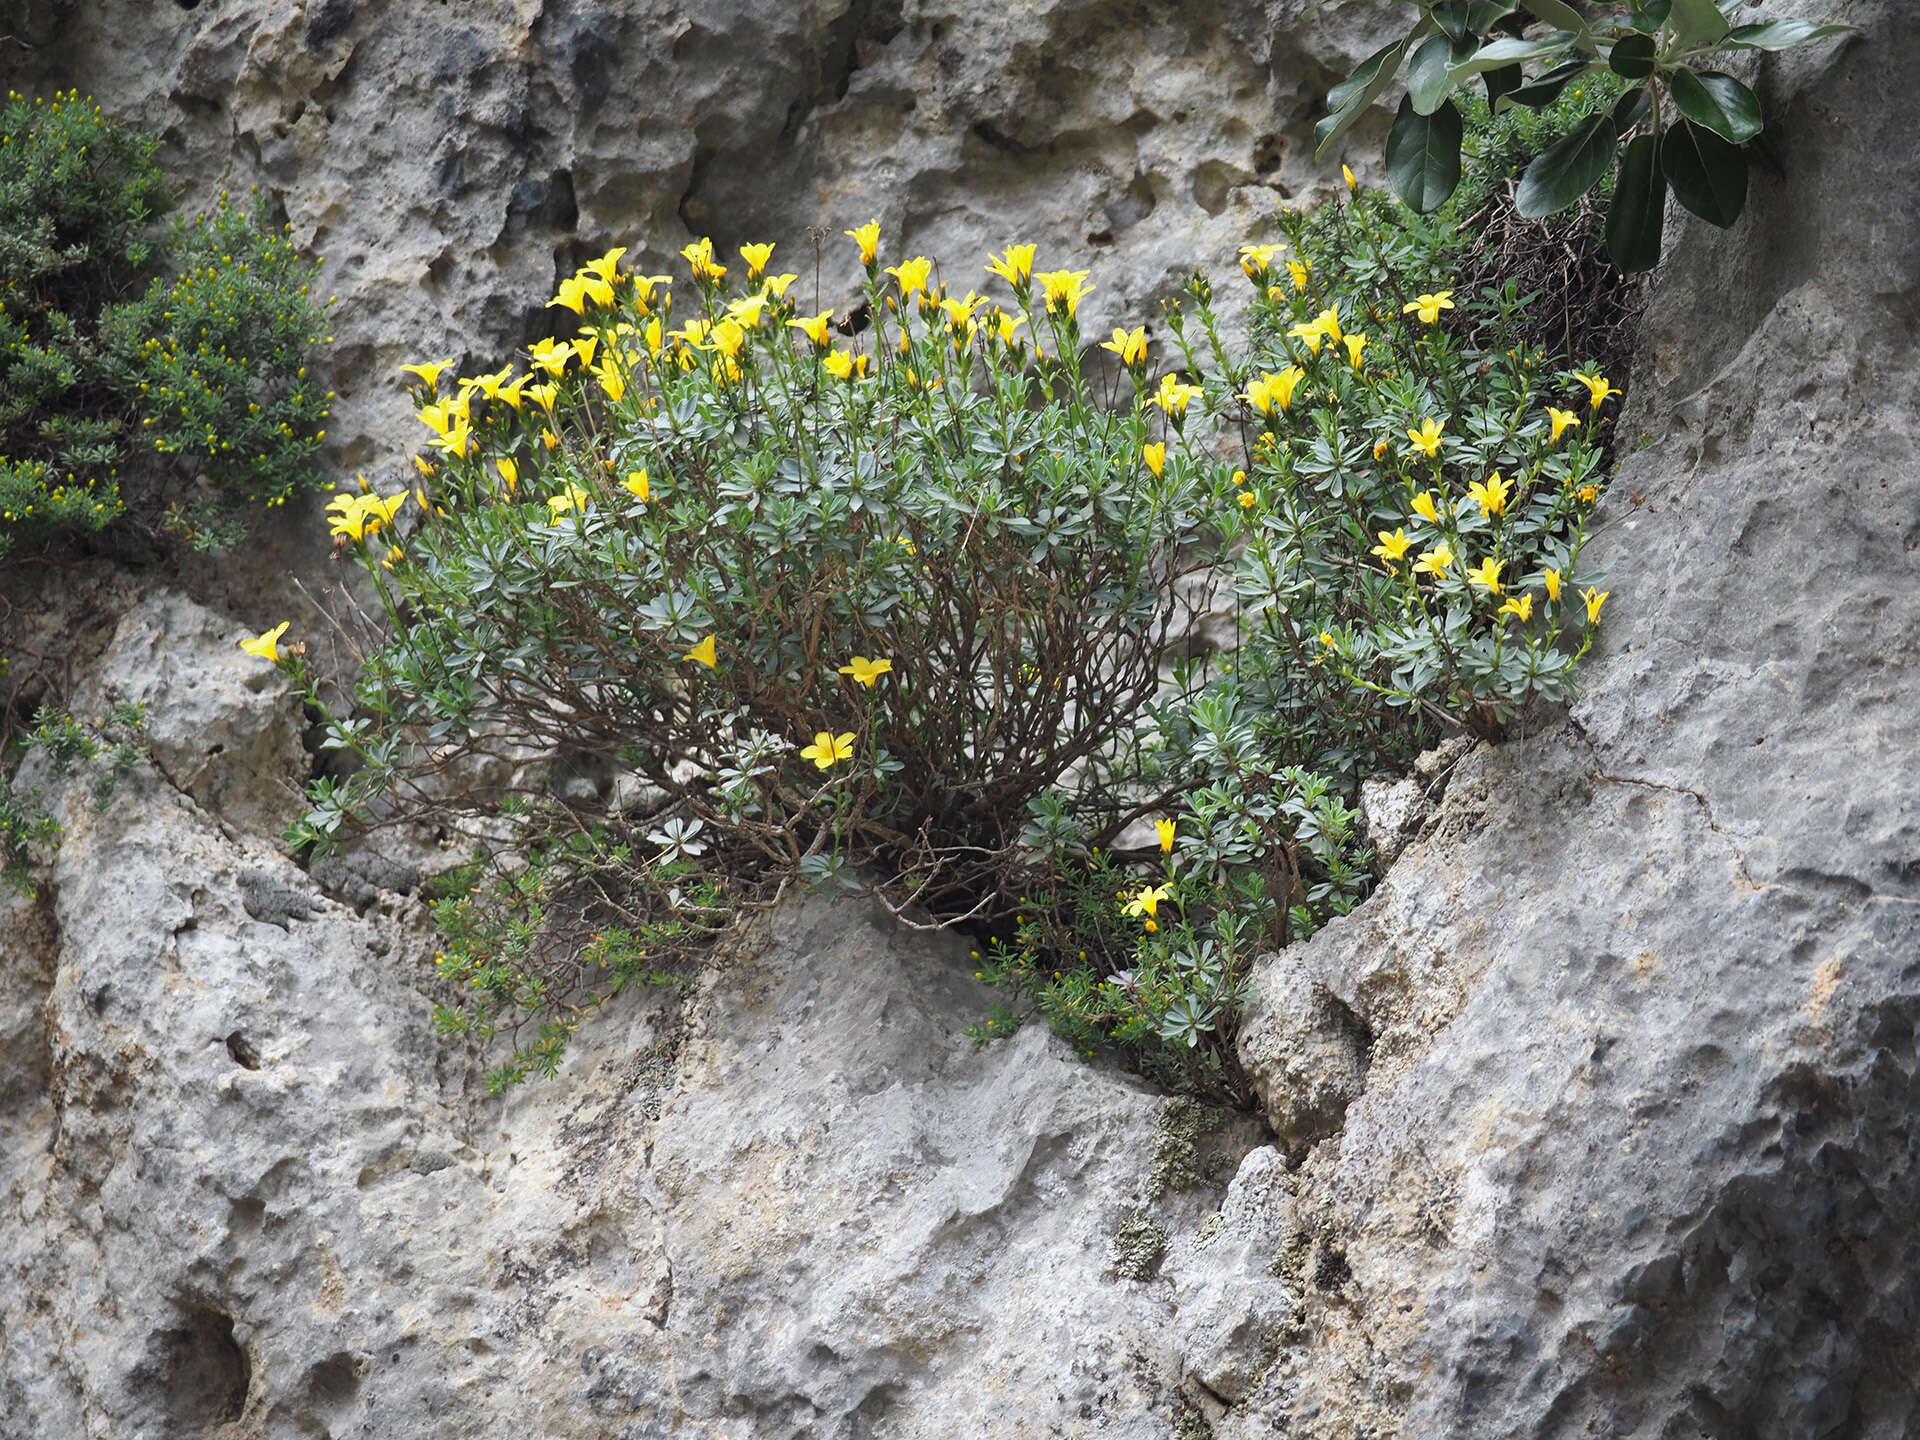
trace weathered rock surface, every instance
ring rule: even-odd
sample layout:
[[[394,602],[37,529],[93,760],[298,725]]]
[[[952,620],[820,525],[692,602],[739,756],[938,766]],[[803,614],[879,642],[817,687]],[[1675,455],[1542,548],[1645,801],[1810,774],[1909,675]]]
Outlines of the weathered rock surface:
[[[1114,1272],[1114,1236],[1136,1215],[1174,1238],[1196,1234],[1250,1137],[1240,1125],[1206,1139],[1164,1132],[1162,1099],[1078,1060],[1038,1028],[984,1050],[961,1033],[987,1006],[959,940],[918,935],[858,906],[792,905],[755,930],[684,1004],[659,994],[586,1031],[562,1080],[495,1101],[478,1093],[478,1059],[431,1033],[432,945],[420,900],[381,890],[362,914],[331,899],[264,841],[219,822],[239,786],[273,793],[301,767],[278,739],[298,705],[269,666],[226,664],[233,638],[202,609],[162,590],[136,605],[79,684],[94,695],[125,679],[130,648],[165,650],[152,703],[225,740],[186,783],[176,766],[138,765],[102,811],[81,775],[52,788],[67,835],[40,899],[5,893],[0,936],[0,1437],[549,1435],[554,1436],[1173,1435],[1189,1347],[1211,1371],[1256,1344],[1223,1315],[1204,1332],[1175,1328],[1173,1284],[1147,1262],[1136,1280]],[[1239,1248],[1271,1239],[1269,1217],[1233,1222]]]
[[[1762,72],[1785,116],[1786,183],[1756,177],[1750,216],[1727,237],[1686,227],[1665,273],[1624,432],[1650,442],[1625,462],[1591,558],[1610,573],[1603,646],[1583,699],[1552,732],[1476,753],[1455,776],[1442,810],[1371,901],[1274,967],[1249,1053],[1288,1049],[1290,999],[1302,983],[1322,986],[1362,1019],[1375,1039],[1364,1091],[1296,1178],[1342,1248],[1351,1280],[1309,1306],[1303,1336],[1219,1433],[1456,1436],[1890,1436],[1918,1434],[1920,1278],[1910,1259],[1920,1208],[1913,1125],[1920,1007],[1920,668],[1915,310],[1920,294],[1920,178],[1901,97],[1920,68],[1920,36],[1903,6],[1826,7],[1869,30],[1863,42],[1795,56]]]

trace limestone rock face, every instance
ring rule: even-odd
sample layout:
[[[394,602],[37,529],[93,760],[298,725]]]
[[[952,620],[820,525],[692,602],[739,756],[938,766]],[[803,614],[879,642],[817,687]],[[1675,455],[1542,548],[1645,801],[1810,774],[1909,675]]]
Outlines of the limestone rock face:
[[[1591,558],[1609,573],[1601,652],[1580,703],[1551,731],[1474,754],[1456,774],[1437,818],[1368,903],[1263,974],[1263,1015],[1281,1020],[1303,979],[1339,998],[1375,1036],[1365,1089],[1295,1180],[1324,1210],[1351,1276],[1306,1313],[1306,1332],[1220,1433],[1449,1436],[1910,1435],[1920,1423],[1912,1388],[1920,1288],[1909,1254],[1920,1206],[1910,1118],[1920,1097],[1914,1025],[1920,1010],[1920,793],[1912,774],[1920,743],[1920,598],[1913,555],[1920,480],[1911,459],[1917,386],[1911,310],[1920,291],[1920,175],[1899,100],[1920,63],[1920,36],[1900,5],[1842,7],[1867,38],[1767,67],[1761,77],[1787,118],[1786,183],[1755,176],[1752,215],[1726,237],[1686,227],[1664,273],[1623,434],[1647,444],[1625,460]],[[1249,1027],[1249,1058],[1285,1041],[1264,1021]]]

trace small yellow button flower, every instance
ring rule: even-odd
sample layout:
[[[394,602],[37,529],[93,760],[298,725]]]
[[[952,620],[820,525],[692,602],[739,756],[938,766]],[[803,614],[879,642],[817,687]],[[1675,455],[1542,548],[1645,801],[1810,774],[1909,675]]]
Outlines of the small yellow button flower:
[[[1432,458],[1438,456],[1445,421],[1436,422],[1430,418],[1424,418],[1418,427],[1407,431],[1408,436],[1415,449],[1427,457]]]
[[[278,663],[279,655],[277,643],[289,627],[290,622],[283,623],[258,636],[239,642],[239,648],[249,654],[263,658],[273,663]]]
[[[1253,491],[1246,491],[1240,494],[1238,503],[1244,509],[1251,509],[1257,504],[1257,497]]]
[[[1391,447],[1389,441],[1383,438],[1375,443],[1372,452],[1373,459],[1377,462],[1389,456],[1391,452]]]
[[[1563,433],[1569,428],[1578,428],[1581,423],[1574,412],[1549,406],[1548,411],[1551,425],[1550,444],[1558,444]]]
[[[1142,446],[1142,457],[1156,479],[1162,475],[1165,459],[1166,447],[1164,443],[1158,442]]]
[[[1590,586],[1581,591],[1581,598],[1585,601],[1587,618],[1590,623],[1597,624],[1603,603],[1610,596],[1610,591],[1597,591]]]
[[[855,735],[851,732],[845,732],[837,736],[825,731],[815,733],[814,743],[801,749],[802,758],[811,759],[818,769],[825,770],[842,760],[852,758]]]
[[[717,668],[716,638],[710,634],[683,655],[683,659],[696,661],[712,669]]]
[[[850,663],[839,667],[837,673],[850,675],[860,684],[871,689],[881,675],[892,672],[891,659],[871,659],[857,655],[852,657]]]
[[[1450,289],[1421,295],[1403,305],[1403,313],[1417,313],[1422,323],[1431,324],[1437,322],[1441,311],[1455,308],[1451,298],[1453,293]]]
[[[1501,594],[1502,588],[1498,575],[1502,567],[1502,563],[1490,555],[1477,566],[1468,567],[1466,574],[1471,584],[1484,589],[1495,595]]]

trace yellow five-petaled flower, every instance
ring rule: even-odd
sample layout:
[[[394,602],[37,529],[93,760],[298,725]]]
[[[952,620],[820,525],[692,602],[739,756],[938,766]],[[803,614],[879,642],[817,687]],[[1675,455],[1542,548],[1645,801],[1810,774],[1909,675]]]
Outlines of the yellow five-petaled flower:
[[[986,268],[989,272],[999,276],[1016,288],[1023,286],[1031,276],[1036,246],[1031,244],[1010,244],[1002,257],[990,257]]]
[[[1581,423],[1573,411],[1548,406],[1551,427],[1550,444],[1558,444],[1563,433],[1569,428],[1578,428]]]
[[[1437,292],[1422,294],[1403,305],[1403,313],[1417,313],[1422,323],[1431,324],[1437,322],[1441,311],[1455,308],[1451,297],[1453,293],[1450,289]]]
[[[1597,624],[1604,601],[1608,598],[1610,591],[1597,591],[1590,586],[1581,591],[1581,597],[1585,602],[1588,621]]]
[[[717,668],[716,637],[710,634],[685,653],[683,659],[696,661],[712,669]]]
[[[1251,383],[1243,397],[1263,415],[1270,415],[1276,406],[1284,412],[1289,409],[1299,383],[1304,379],[1305,371],[1295,364],[1277,373],[1264,373]]]
[[[1144,362],[1146,356],[1147,340],[1144,325],[1129,331],[1119,327],[1114,330],[1112,341],[1102,343],[1101,348],[1117,355],[1125,365],[1130,367]]]
[[[1499,575],[1503,563],[1490,556],[1485,559],[1477,566],[1469,567],[1466,572],[1469,580],[1473,585],[1486,589],[1492,594],[1499,595],[1502,590]]]
[[[282,622],[281,624],[256,637],[240,641],[240,648],[247,653],[266,659],[270,662],[277,663],[279,658],[277,642],[289,627],[290,622]]]
[[[819,770],[827,770],[838,762],[852,757],[855,737],[851,731],[836,735],[824,731],[815,733],[814,743],[800,750],[802,758],[811,759]]]
[[[1444,541],[1433,549],[1422,553],[1412,568],[1415,573],[1429,574],[1437,578],[1443,576],[1455,557],[1448,544]]]
[[[1604,375],[1591,376],[1576,374],[1573,378],[1587,389],[1591,402],[1592,411],[1597,412],[1606,399],[1622,393],[1619,389],[1613,387]]]
[[[1157,905],[1169,896],[1171,889],[1170,885],[1143,886],[1143,887],[1129,898],[1123,908],[1123,913],[1128,916],[1140,916],[1153,917],[1157,915]]]
[[[852,657],[849,664],[839,667],[837,673],[849,675],[867,688],[872,688],[880,676],[893,670],[891,659],[872,659],[857,655]]]
[[[881,231],[878,219],[868,222],[857,229],[843,232],[856,241],[863,264],[872,265],[877,255],[877,247]]]
[[[1390,532],[1382,530],[1377,533],[1380,543],[1371,549],[1371,553],[1392,565],[1403,558],[1412,544],[1402,528]]]
[[[1430,418],[1424,418],[1418,428],[1408,430],[1407,434],[1415,449],[1431,459],[1439,454],[1445,421],[1437,422]]]
[[[1469,486],[1470,496],[1480,507],[1484,516],[1490,518],[1504,512],[1512,487],[1496,470],[1486,482],[1472,482]]]

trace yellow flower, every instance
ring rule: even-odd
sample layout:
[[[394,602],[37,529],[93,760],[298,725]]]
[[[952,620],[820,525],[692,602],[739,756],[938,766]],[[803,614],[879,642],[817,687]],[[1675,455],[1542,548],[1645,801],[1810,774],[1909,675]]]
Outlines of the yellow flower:
[[[557,384],[550,382],[525,386],[526,395],[544,410],[551,413],[557,400],[558,390]]]
[[[1246,470],[1237,469],[1232,472],[1231,479],[1232,483],[1236,486],[1244,485],[1248,478]]]
[[[1414,447],[1427,457],[1432,458],[1437,456],[1441,445],[1441,436],[1445,421],[1436,422],[1430,418],[1424,418],[1417,429],[1410,429],[1407,434]]]
[[[1344,341],[1348,354],[1351,367],[1356,371],[1360,370],[1362,353],[1368,342],[1368,336],[1359,333],[1345,335]]]
[[[1578,498],[1582,503],[1591,504],[1598,499],[1598,486],[1590,483],[1582,486],[1578,492]]]
[[[845,380],[851,378],[854,366],[852,354],[844,351],[835,350],[825,356],[822,362],[827,371],[836,378]]]
[[[1431,491],[1424,490],[1412,501],[1412,507],[1415,513],[1435,526],[1441,524],[1441,517]]]
[[[746,332],[737,320],[728,314],[710,332],[709,343],[706,347],[718,352],[729,361],[737,360],[746,340]]]
[[[1322,334],[1334,345],[1342,341],[1343,335],[1336,309],[1329,307],[1318,314],[1314,322]]]
[[[416,413],[419,420],[438,435],[445,436],[455,419],[444,402],[439,402],[421,408]]]
[[[643,503],[650,500],[650,487],[648,473],[645,468],[629,472],[622,486]]]
[[[1183,416],[1190,400],[1203,394],[1202,387],[1179,382],[1175,372],[1169,372],[1163,379],[1153,399],[1167,415]]]
[[[1296,259],[1285,262],[1296,291],[1303,291],[1307,288],[1311,272],[1311,261]]]
[[[1115,328],[1111,342],[1103,342],[1100,348],[1116,354],[1128,367],[1145,362],[1147,343],[1144,326],[1139,326],[1130,332],[1122,328]]]
[[[521,376],[504,385],[500,386],[497,393],[497,398],[505,402],[517,412],[523,407],[522,390],[530,377]]]
[[[1176,821],[1172,819],[1160,819],[1155,822],[1159,841],[1163,853],[1170,853],[1173,848],[1176,830]]]
[[[415,374],[425,383],[430,390],[437,390],[438,377],[453,364],[451,360],[404,365],[398,367],[404,372]]]
[[[606,363],[593,372],[607,400],[611,403],[617,403],[623,398],[626,387],[626,380],[616,367],[610,353]]]
[[[1247,509],[1254,507],[1257,502],[1257,495],[1251,491],[1247,491],[1240,494],[1238,502],[1242,508]]]
[[[1337,648],[1337,643],[1331,633],[1323,630],[1319,633],[1318,638],[1321,644],[1326,648],[1331,650]]]
[[[877,246],[881,231],[878,219],[868,222],[857,229],[843,232],[848,236],[856,240],[863,264],[872,265],[877,254]]]
[[[1585,603],[1588,622],[1597,624],[1603,603],[1610,596],[1610,591],[1598,592],[1590,586],[1581,591],[1581,597]]]
[[[1485,517],[1489,518],[1503,513],[1512,488],[1496,470],[1485,483],[1473,482],[1469,484],[1469,495],[1480,507]]]
[[[1247,244],[1239,247],[1240,265],[1247,277],[1256,284],[1261,284],[1270,268],[1273,258],[1284,246],[1277,244],[1264,245],[1256,244]]]
[[[256,637],[240,641],[238,647],[249,654],[277,663],[279,656],[277,642],[289,628],[290,622],[282,623]]]
[[[1289,409],[1297,387],[1306,374],[1299,366],[1290,366],[1278,374],[1264,373],[1251,384],[1244,396],[1262,415],[1270,415],[1276,405],[1282,412]]]
[[[587,281],[579,274],[561,281],[555,296],[548,303],[548,308],[563,307],[583,316],[587,301],[586,288]]]
[[[582,336],[570,342],[570,347],[580,360],[583,367],[591,367],[599,343],[597,334],[593,333],[582,327]]]
[[[432,462],[423,456],[416,454],[411,458],[422,476],[430,477],[435,473],[436,467]]]
[[[564,374],[568,364],[574,353],[571,343],[547,337],[529,347],[529,355],[533,364],[555,380]]]
[[[837,673],[851,675],[857,682],[870,689],[881,675],[891,672],[892,666],[890,659],[881,659],[875,660],[856,655],[852,657],[850,663],[839,668]]]
[[[767,278],[763,285],[762,294],[772,300],[779,300],[784,298],[789,287],[799,278],[797,273],[790,272]]]
[[[1140,916],[1153,917],[1157,915],[1157,905],[1169,896],[1172,887],[1166,884],[1156,886],[1144,886],[1129,898],[1123,908],[1123,913],[1128,916]]]
[[[709,635],[684,654],[683,659],[696,661],[712,669],[717,668],[717,660],[715,636]]]
[[[1422,553],[1412,568],[1415,574],[1423,573],[1441,577],[1455,558],[1448,543],[1442,542],[1432,550]]]
[[[989,272],[999,276],[1016,288],[1023,286],[1031,275],[1036,246],[1029,244],[1013,245],[1009,244],[1003,257],[990,257],[986,267]]]
[[[626,246],[612,248],[600,257],[587,262],[582,268],[583,272],[591,273],[604,282],[611,284],[617,277],[617,262],[628,251]]]
[[[1502,587],[1498,576],[1503,563],[1490,556],[1477,566],[1467,567],[1467,577],[1472,584],[1488,590],[1492,594],[1497,595],[1501,593]]]
[[[1543,582],[1550,600],[1555,602],[1559,600],[1562,582],[1561,572],[1557,569],[1551,568],[1545,570],[1543,574]]]
[[[512,366],[510,365],[498,371],[475,377],[472,383],[478,388],[486,399],[491,400],[498,398],[502,389],[512,378]]]
[[[958,331],[964,328],[970,328],[974,312],[986,300],[970,290],[962,299],[943,298],[939,301],[940,307],[946,316],[950,329]]]
[[[1401,560],[1411,546],[1411,540],[1405,535],[1404,529],[1398,528],[1392,532],[1383,531],[1377,532],[1380,543],[1371,549],[1371,553],[1392,564]]]
[[[1002,313],[997,316],[997,335],[1002,344],[1011,347],[1016,341],[1015,331],[1027,322],[1025,316],[1014,316]]]
[[[583,510],[591,501],[591,495],[576,484],[569,484],[558,494],[548,498],[547,503],[554,520],[571,510]]]
[[[502,457],[496,459],[496,467],[510,495],[516,490],[519,473],[517,461],[512,458]]]
[[[718,281],[726,275],[726,267],[716,264],[713,259],[712,239],[705,237],[684,247],[680,252],[696,276],[703,279]]]
[[[1557,444],[1566,429],[1579,427],[1581,423],[1574,412],[1549,406],[1548,409],[1551,425],[1550,444]]]
[[[813,744],[802,748],[800,752],[802,758],[811,759],[819,769],[825,770],[842,760],[850,759],[853,753],[854,737],[853,732],[845,732],[837,736],[825,731],[816,733]]]
[[[833,311],[829,309],[811,317],[793,319],[787,322],[788,328],[799,329],[817,349],[826,349],[830,343],[829,329]]]
[[[1038,273],[1033,278],[1043,286],[1047,313],[1058,314],[1062,306],[1070,318],[1076,314],[1078,303],[1097,286],[1085,284],[1090,271],[1058,271]]]
[[[775,247],[775,243],[753,243],[740,246],[739,253],[747,263],[749,278],[758,278],[765,269]]]
[[[1317,355],[1321,341],[1326,336],[1318,318],[1316,320],[1297,322],[1286,331],[1288,338],[1296,339],[1306,344],[1312,354]]]
[[[1453,293],[1450,289],[1419,296],[1414,300],[1403,305],[1403,313],[1417,313],[1422,323],[1431,324],[1437,322],[1441,311],[1455,308],[1451,298]]]
[[[672,277],[666,275],[646,276],[635,274],[630,277],[637,300],[642,308],[642,313],[647,313],[654,298],[654,291],[658,288],[669,288],[672,282]]]
[[[1586,388],[1590,397],[1592,410],[1597,412],[1608,397],[1622,393],[1619,389],[1613,387],[1603,374],[1590,377],[1584,375],[1576,375],[1572,377]]]
[[[1516,615],[1524,623],[1530,621],[1533,602],[1533,596],[1529,593],[1518,597],[1510,596],[1504,602],[1499,613]]]
[[[1383,438],[1376,442],[1372,451],[1372,457],[1377,462],[1390,455],[1391,447],[1389,441]]]
[[[559,435],[552,428],[543,429],[541,438],[544,445],[549,451],[558,448],[561,442]]]
[[[1158,442],[1142,446],[1142,456],[1149,468],[1156,478],[1161,476],[1164,465],[1166,448],[1164,443]]]
[[[1349,167],[1344,162],[1341,168],[1344,181],[1350,192],[1356,191],[1358,187],[1357,179]]]
[[[931,261],[923,255],[904,262],[898,266],[886,267],[884,272],[896,279],[903,299],[926,291],[926,284],[931,268]]]

